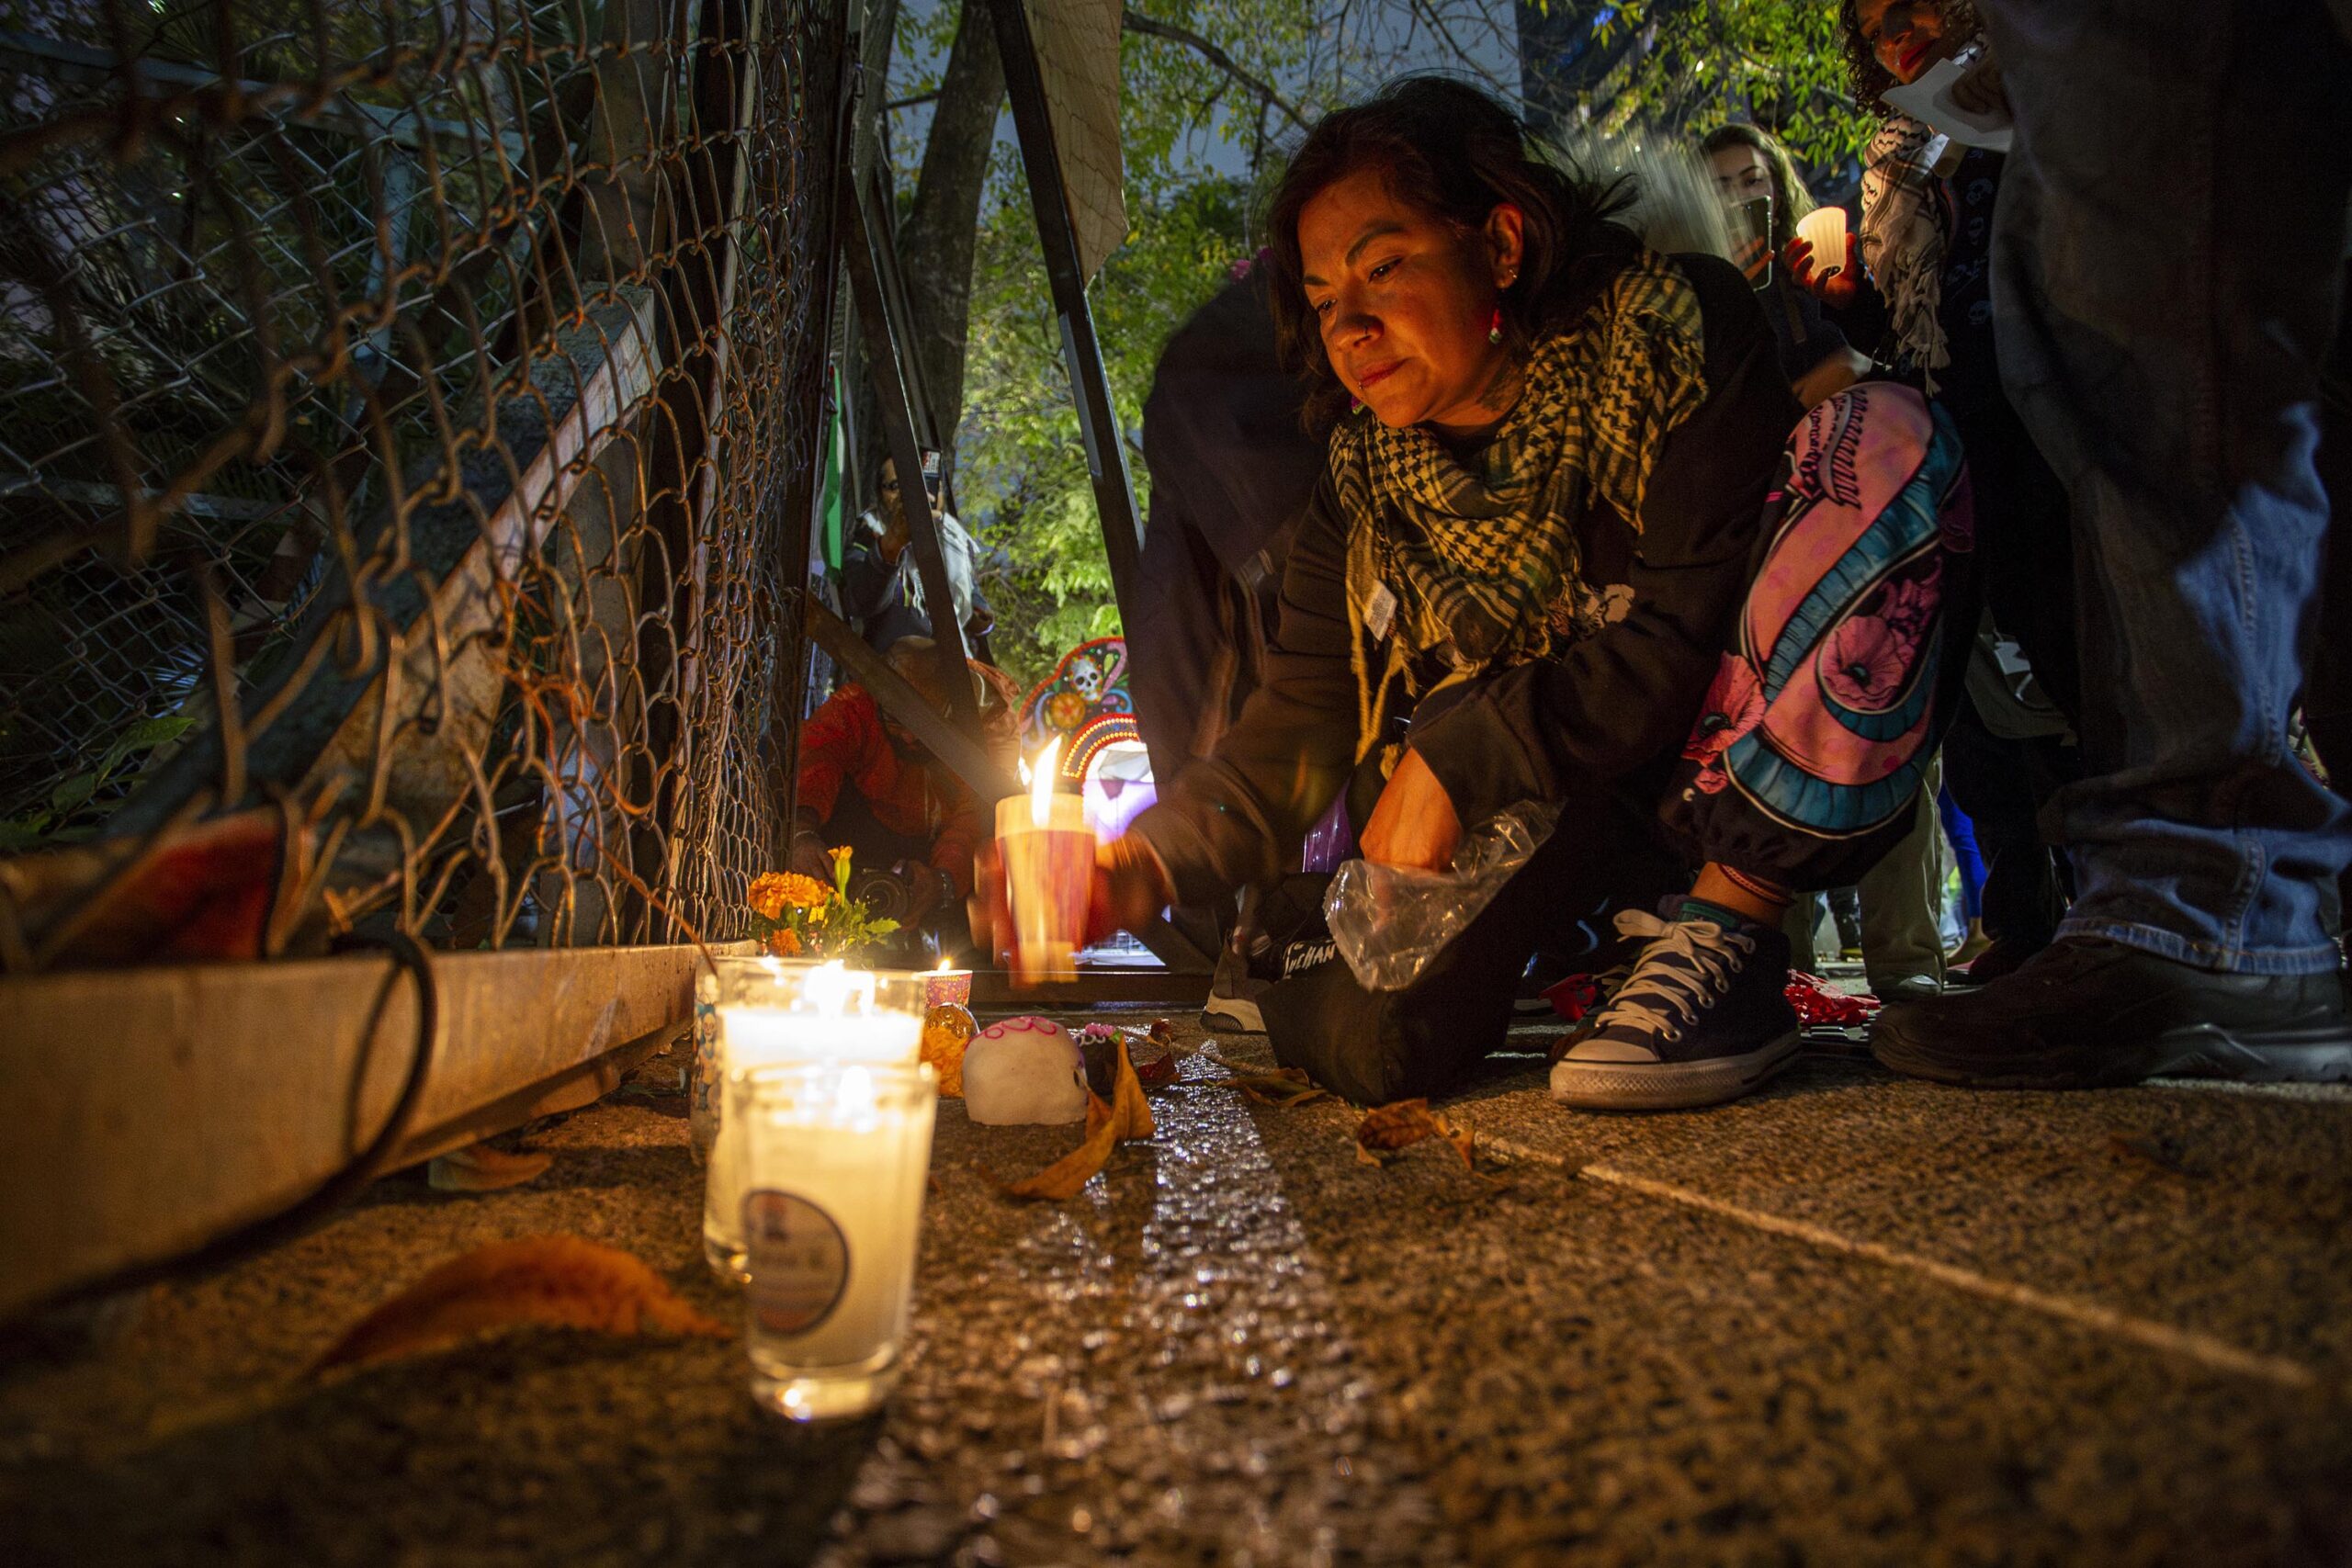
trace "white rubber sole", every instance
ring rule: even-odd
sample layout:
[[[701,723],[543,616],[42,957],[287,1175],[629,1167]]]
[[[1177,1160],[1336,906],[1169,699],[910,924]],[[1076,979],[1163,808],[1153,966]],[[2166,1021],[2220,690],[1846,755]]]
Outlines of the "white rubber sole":
[[[1701,1108],[1734,1100],[1759,1086],[1792,1060],[1799,1050],[1801,1032],[1792,1031],[1755,1051],[1736,1056],[1686,1063],[1611,1063],[1564,1058],[1550,1069],[1551,1099],[1570,1108],[1602,1111],[1675,1110]]]
[[[1265,1032],[1261,1010],[1254,999],[1212,994],[1204,1005],[1201,1017],[1204,1027],[1242,1032],[1261,1033]]]

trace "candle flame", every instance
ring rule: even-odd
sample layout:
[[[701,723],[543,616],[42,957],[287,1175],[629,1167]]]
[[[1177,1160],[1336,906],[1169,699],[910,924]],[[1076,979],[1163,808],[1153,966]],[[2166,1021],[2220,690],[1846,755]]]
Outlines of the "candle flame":
[[[871,1122],[876,1108],[871,1074],[864,1066],[850,1064],[842,1069],[836,1085],[834,1111],[837,1117],[844,1121]]]
[[[865,972],[850,972],[843,962],[837,960],[820,965],[808,974],[803,983],[802,998],[810,1010],[825,1016],[841,1016],[853,1012],[872,1012],[875,986],[874,976]]]
[[[1051,822],[1051,802],[1057,762],[1063,738],[1057,735],[1039,756],[1031,788],[1031,807],[1034,826],[1041,829],[1049,827]]]

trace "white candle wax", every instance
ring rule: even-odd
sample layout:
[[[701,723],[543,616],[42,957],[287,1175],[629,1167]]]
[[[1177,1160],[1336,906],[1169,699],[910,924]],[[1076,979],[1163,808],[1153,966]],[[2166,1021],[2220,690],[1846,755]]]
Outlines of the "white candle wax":
[[[814,1082],[803,1079],[793,1098],[754,1096],[745,1119],[748,1172],[743,1221],[752,1277],[749,1343],[755,1373],[773,1383],[777,1406],[792,1416],[833,1413],[793,1408],[795,1400],[821,1397],[804,1391],[831,1374],[864,1379],[894,1367],[906,1328],[935,1100],[928,1094],[876,1096],[867,1070],[853,1063]]]
[[[709,1155],[705,1220],[706,1254],[713,1268],[729,1278],[741,1279],[741,1201],[744,1178],[744,1155],[732,1106],[742,1074],[759,1067],[822,1061],[909,1064],[918,1060],[922,1020],[908,1012],[874,1012],[842,1016],[782,1008],[740,1005],[718,1008],[719,1046],[725,1074],[719,1126]]]

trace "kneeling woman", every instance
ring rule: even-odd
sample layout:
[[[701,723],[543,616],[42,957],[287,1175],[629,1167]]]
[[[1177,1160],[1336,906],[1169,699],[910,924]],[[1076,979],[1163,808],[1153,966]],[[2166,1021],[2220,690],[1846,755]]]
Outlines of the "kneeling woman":
[[[1293,864],[1304,834],[1344,788],[1367,859],[1432,869],[1448,865],[1465,827],[1524,799],[1556,804],[1559,826],[1534,860],[1407,990],[1370,994],[1336,961],[1280,983],[1260,998],[1277,1057],[1364,1103],[1444,1090],[1503,1039],[1517,979],[1537,944],[1581,924],[1647,939],[1632,978],[1554,1069],[1555,1097],[1590,1107],[1702,1104],[1744,1093],[1795,1050],[1778,889],[1717,864],[1692,867],[1661,830],[1658,808],[1714,677],[1746,589],[1767,491],[1799,412],[1748,285],[1724,261],[1653,254],[1610,218],[1611,201],[1530,154],[1517,119],[1475,88],[1418,77],[1322,120],[1298,152],[1271,206],[1274,300],[1285,332],[1332,402],[1350,405],[1289,558],[1267,679],[1211,756],[1189,766],[1104,856],[1098,906],[1130,926],[1168,902],[1204,903]]]

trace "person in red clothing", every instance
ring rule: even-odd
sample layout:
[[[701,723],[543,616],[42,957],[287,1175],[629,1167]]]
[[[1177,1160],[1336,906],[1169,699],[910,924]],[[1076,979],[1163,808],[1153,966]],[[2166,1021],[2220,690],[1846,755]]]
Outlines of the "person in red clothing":
[[[967,786],[891,717],[862,685],[842,685],[802,726],[791,868],[830,881],[827,847],[847,843],[861,867],[888,867],[908,885],[907,926],[921,926],[941,908],[953,908],[969,892],[973,854],[986,831],[981,804]],[[931,638],[909,637],[895,643],[885,657],[943,716],[949,710]],[[976,676],[976,688],[985,703],[990,694]]]

